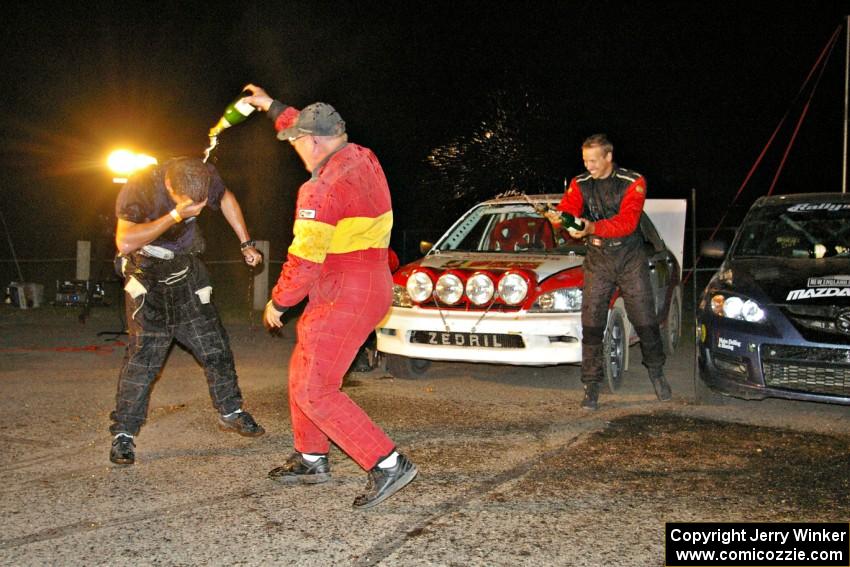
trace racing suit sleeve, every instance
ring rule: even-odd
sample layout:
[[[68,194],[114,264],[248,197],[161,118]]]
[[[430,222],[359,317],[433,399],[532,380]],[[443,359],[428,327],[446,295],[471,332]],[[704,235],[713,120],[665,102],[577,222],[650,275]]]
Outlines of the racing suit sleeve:
[[[272,303],[277,310],[282,311],[300,302],[308,293],[319,276],[332,241],[338,219],[332,200],[328,199],[328,185],[320,180],[311,181],[304,183],[299,191],[296,207],[296,219],[293,226],[294,238],[288,250],[287,259],[282,268],[278,280],[271,293]]]
[[[328,207],[323,205],[324,186],[321,182],[309,181],[303,185],[299,191],[296,207],[296,218],[293,228],[293,240],[288,250],[287,259],[282,268],[278,280],[271,293],[272,305],[280,312],[300,302],[308,293],[313,284],[318,278],[332,238],[336,223],[327,218],[317,218],[317,211],[324,211],[325,216],[330,212]],[[301,111],[274,99],[267,113],[277,132],[294,125]]]
[[[580,217],[583,209],[583,196],[575,178],[570,183],[561,200],[556,207],[557,210],[568,213],[576,217]]]
[[[594,234],[603,238],[617,238],[627,236],[633,233],[637,227],[641,214],[646,196],[646,180],[642,177],[638,177],[627,189],[621,201],[618,213],[612,217],[596,221]]]
[[[276,100],[273,100],[267,112],[268,117],[274,122],[275,131],[279,132],[294,125],[300,114],[300,110]]]

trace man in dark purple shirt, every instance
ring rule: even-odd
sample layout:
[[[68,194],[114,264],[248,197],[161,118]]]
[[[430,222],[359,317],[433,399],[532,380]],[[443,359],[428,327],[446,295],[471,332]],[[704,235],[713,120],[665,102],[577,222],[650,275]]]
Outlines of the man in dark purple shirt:
[[[121,272],[125,279],[125,296],[129,343],[119,377],[115,411],[111,412],[113,441],[109,459],[116,464],[132,464],[135,459],[135,438],[146,418],[152,386],[163,365],[173,339],[185,345],[203,365],[213,403],[220,414],[219,427],[247,436],[259,436],[265,432],[242,407],[242,399],[228,338],[211,299],[212,288],[207,271],[198,256],[205,246],[195,219],[207,207],[222,212],[239,239],[245,263],[253,267],[263,260],[247,230],[240,206],[214,168],[198,159],[179,158],[136,174],[122,189],[116,202],[116,242],[121,258]]]

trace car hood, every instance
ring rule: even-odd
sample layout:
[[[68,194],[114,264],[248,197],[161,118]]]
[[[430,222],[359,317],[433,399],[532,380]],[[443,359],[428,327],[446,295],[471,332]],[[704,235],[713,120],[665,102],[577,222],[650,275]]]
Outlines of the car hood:
[[[840,258],[815,260],[811,259],[801,259],[761,258],[759,259],[734,259],[727,262],[726,269],[719,272],[716,279],[723,285],[733,287],[737,291],[761,297],[774,304],[797,303],[797,304],[850,303],[850,259]]]
[[[576,254],[568,254],[560,255],[550,254],[526,255],[490,253],[450,252],[442,252],[426,256],[409,267],[417,265],[438,270],[457,269],[502,271],[512,269],[520,269],[532,271],[536,274],[538,282],[567,269],[574,268],[582,264],[584,256]]]

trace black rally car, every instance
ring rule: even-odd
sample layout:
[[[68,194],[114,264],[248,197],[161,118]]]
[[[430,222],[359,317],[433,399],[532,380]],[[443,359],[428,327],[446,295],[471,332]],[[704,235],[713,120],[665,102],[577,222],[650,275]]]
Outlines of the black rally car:
[[[774,397],[850,405],[850,195],[837,193],[818,193],[762,197],[752,205],[727,251],[723,243],[703,243],[702,254],[711,257],[726,257],[705,289],[698,304],[697,336],[700,377],[696,385],[698,402],[718,401],[717,392],[747,399]]]

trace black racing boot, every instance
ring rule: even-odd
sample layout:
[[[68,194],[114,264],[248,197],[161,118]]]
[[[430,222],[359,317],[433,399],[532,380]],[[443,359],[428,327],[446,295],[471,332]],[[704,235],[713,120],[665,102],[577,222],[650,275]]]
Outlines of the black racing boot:
[[[672,394],[670,386],[665,377],[662,369],[653,369],[649,371],[649,377],[655,391],[657,399],[660,401],[668,401],[672,398]]]
[[[247,412],[240,410],[226,415],[219,415],[219,428],[225,431],[232,431],[247,437],[257,437],[262,435],[266,432],[263,427],[256,423],[252,416]]]
[[[376,466],[369,471],[367,485],[364,493],[355,498],[353,506],[358,509],[368,509],[376,506],[400,490],[412,481],[418,473],[417,467],[402,454],[399,454],[395,467],[383,468]]]
[[[370,372],[373,367],[370,361],[370,356],[368,351],[364,345],[358,352],[348,371],[350,372],[361,373]]]
[[[284,484],[317,484],[329,481],[331,477],[329,464],[327,456],[322,456],[316,461],[311,463],[304,459],[300,452],[294,452],[287,460],[285,464],[279,467],[273,469],[267,474],[271,479]]]
[[[134,452],[134,437],[128,434],[120,433],[114,436],[110,453],[110,461],[116,464],[126,465],[133,464],[135,459]]]
[[[584,409],[594,411],[598,409],[598,399],[600,386],[598,382],[593,382],[584,384],[584,397],[581,403],[581,408]]]

